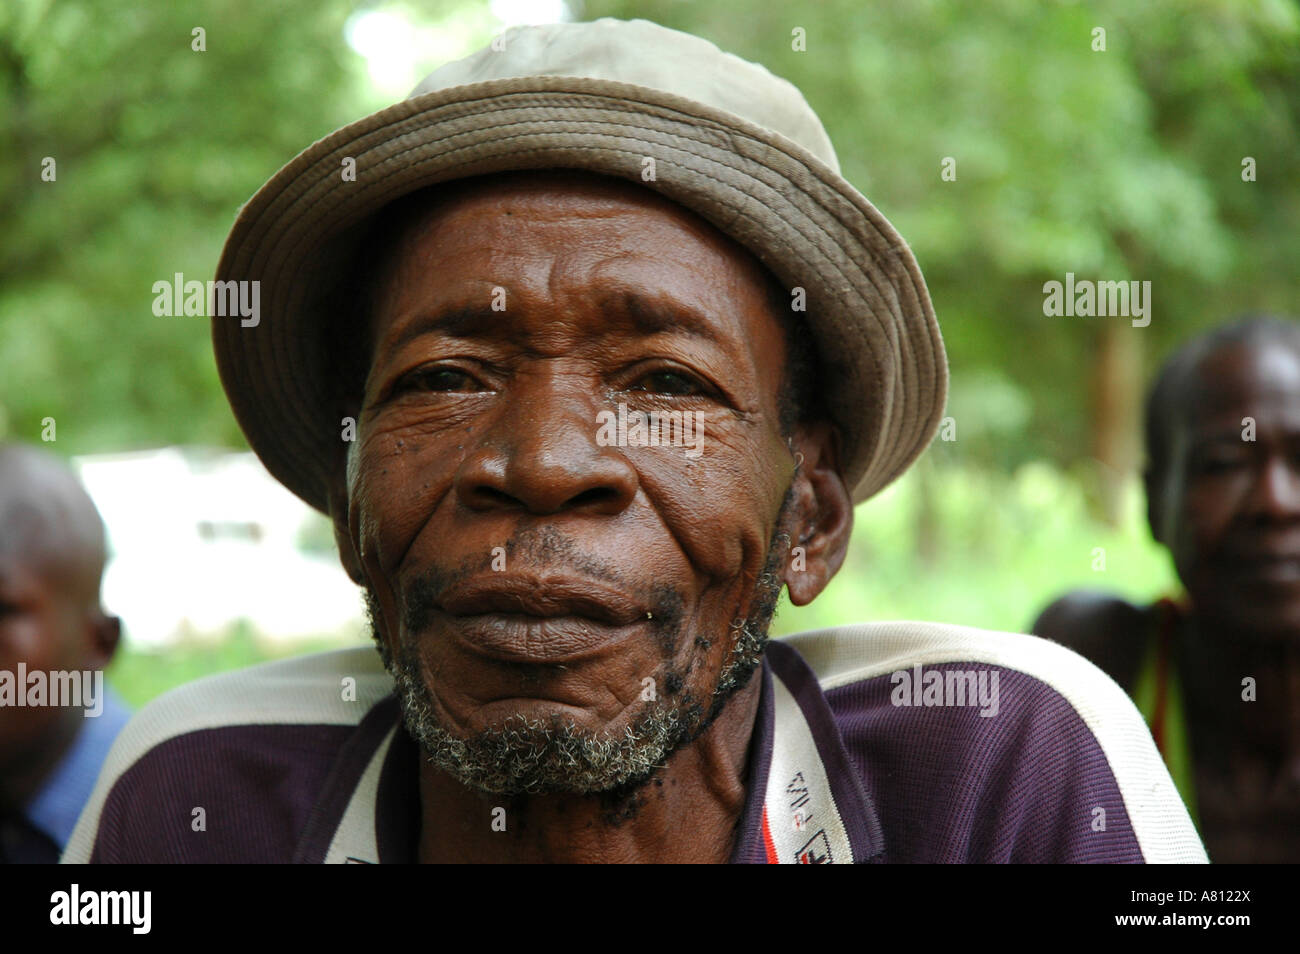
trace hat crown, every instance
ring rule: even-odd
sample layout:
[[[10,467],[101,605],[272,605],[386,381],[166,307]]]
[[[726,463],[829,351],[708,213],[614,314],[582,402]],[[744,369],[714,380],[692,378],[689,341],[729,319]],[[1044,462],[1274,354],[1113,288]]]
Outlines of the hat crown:
[[[760,65],[725,52],[706,40],[647,21],[604,18],[591,22],[551,24],[510,28],[485,48],[436,69],[413,90],[412,97],[444,89],[486,81],[533,76],[581,77],[625,83],[654,89],[720,109],[792,140],[838,173],[840,164],[821,121],[797,88]]]

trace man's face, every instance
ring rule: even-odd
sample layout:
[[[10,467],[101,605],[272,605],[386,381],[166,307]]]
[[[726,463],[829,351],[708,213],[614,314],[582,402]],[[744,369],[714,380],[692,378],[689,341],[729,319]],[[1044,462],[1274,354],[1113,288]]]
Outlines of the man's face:
[[[1171,433],[1171,463],[1162,498],[1166,503],[1162,539],[1171,547],[1177,569],[1200,615],[1240,635],[1273,640],[1300,636],[1300,357],[1291,343],[1270,342],[1221,348],[1202,360],[1183,396],[1184,408]],[[1250,437],[1248,417],[1254,421],[1254,441]]]
[[[0,670],[17,674],[20,662],[30,671],[77,670],[83,666],[82,641],[77,637],[85,622],[81,610],[68,595],[68,584],[57,576],[55,570],[33,564],[13,554],[0,554]],[[50,734],[57,730],[59,723],[83,717],[79,711],[49,706],[0,707],[0,768],[14,769],[19,764],[39,757],[50,744]]]
[[[591,177],[531,175],[464,184],[407,230],[380,285],[372,322],[373,356],[348,467],[348,535],[360,561],[378,638],[397,679],[408,724],[442,768],[471,785],[492,791],[601,790],[639,779],[706,722],[740,640],[742,674],[754,663],[776,599],[788,549],[780,524],[795,462],[778,426],[778,388],[786,355],[781,327],[767,303],[763,273],[748,255],[694,216],[639,186]],[[699,439],[676,446],[618,446],[618,418],[635,412],[689,415]]]

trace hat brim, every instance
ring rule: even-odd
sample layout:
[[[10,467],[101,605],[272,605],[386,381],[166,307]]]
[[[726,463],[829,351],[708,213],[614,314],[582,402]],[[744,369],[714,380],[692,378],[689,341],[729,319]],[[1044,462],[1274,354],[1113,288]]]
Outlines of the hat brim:
[[[596,79],[543,76],[488,81],[415,96],[336,131],[299,154],[259,190],[241,210],[223,249],[216,280],[260,282],[259,322],[247,328],[239,317],[212,317],[212,335],[220,378],[248,442],[274,476],[309,505],[328,513],[329,483],[345,448],[326,348],[319,292],[337,283],[364,221],[401,196],[441,182],[498,172],[566,168],[619,176],[653,189],[700,215],[754,253],[786,286],[806,289],[807,322],[817,342],[826,407],[843,432],[842,465],[855,502],[865,500],[896,478],[925,449],[938,426],[946,400],[947,366],[940,333],[921,273],[908,247],[881,214],[835,171],[792,141],[721,110],[645,87]],[[642,181],[643,157],[655,157],[656,178]],[[355,181],[343,177],[344,158],[355,159]]]

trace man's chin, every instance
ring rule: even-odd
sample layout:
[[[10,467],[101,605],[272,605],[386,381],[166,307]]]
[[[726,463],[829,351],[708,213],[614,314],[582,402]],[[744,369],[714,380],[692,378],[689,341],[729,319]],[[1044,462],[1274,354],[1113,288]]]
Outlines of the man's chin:
[[[1209,632],[1216,632],[1223,636],[1229,635],[1239,642],[1254,644],[1262,648],[1300,645],[1300,600],[1292,589],[1256,585],[1238,587],[1229,592],[1214,593],[1212,599],[1192,599],[1201,623]]]
[[[492,727],[466,736],[450,729],[442,722],[415,655],[408,650],[389,663],[407,731],[437,768],[467,787],[480,792],[510,796],[554,793],[591,794],[615,792],[623,798],[651,779],[676,751],[690,744],[707,731],[734,695],[749,682],[761,659],[763,639],[750,632],[741,639],[729,664],[725,666],[711,695],[700,701],[688,691],[646,702],[621,728],[603,731],[580,727],[562,707],[548,714],[539,707],[532,715],[516,711]]]
[[[556,712],[545,718],[516,713],[497,725],[468,736],[453,734],[439,720],[427,689],[408,665],[399,664],[392,669],[407,729],[433,765],[467,787],[481,792],[511,796],[553,793],[593,794],[615,790],[625,791],[646,783],[676,749],[693,739],[700,730],[706,715],[704,707],[686,696],[670,705],[662,701],[648,703],[621,732],[600,733],[578,727],[572,718]]]
[[[649,780],[676,751],[698,739],[714,723],[730,699],[747,684],[760,665],[768,631],[782,585],[776,572],[788,541],[779,518],[748,617],[732,622],[731,651],[713,686],[697,697],[689,690],[649,701],[617,731],[582,728],[559,711],[546,715],[516,713],[490,728],[465,737],[442,723],[413,646],[401,645],[392,653],[380,634],[378,602],[372,590],[366,587],[366,605],[374,638],[386,669],[393,675],[407,731],[425,752],[431,763],[468,788],[491,794],[514,795],[554,793],[589,794],[615,792],[624,796]],[[793,484],[782,506],[782,517],[792,502]]]

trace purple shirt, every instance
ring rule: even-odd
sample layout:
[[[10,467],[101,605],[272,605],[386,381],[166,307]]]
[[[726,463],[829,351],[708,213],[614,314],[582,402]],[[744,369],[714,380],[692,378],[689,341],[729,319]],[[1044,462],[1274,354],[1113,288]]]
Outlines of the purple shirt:
[[[773,641],[764,656],[759,710],[750,749],[746,803],[738,820],[733,863],[951,862],[1205,862],[1204,850],[1142,720],[1124,691],[1083,658],[1044,639],[929,623],[877,623],[839,627]],[[145,708],[122,733],[63,859],[102,862],[414,862],[420,824],[417,747],[402,728],[392,685],[373,648],[307,656],[205,679],[167,694]]]

